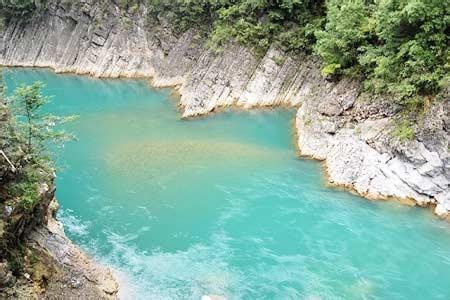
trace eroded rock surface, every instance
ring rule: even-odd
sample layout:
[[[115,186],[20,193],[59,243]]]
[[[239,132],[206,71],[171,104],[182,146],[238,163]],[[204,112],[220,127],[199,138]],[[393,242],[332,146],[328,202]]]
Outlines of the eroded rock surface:
[[[65,236],[62,225],[53,217],[50,217],[47,225],[39,227],[32,231],[27,242],[34,251],[45,257],[44,262],[49,262],[45,265],[39,260],[40,265],[34,267],[33,280],[39,282],[45,279],[45,292],[39,297],[46,299],[115,299],[118,292],[118,285],[113,276],[110,270],[95,263],[89,258]]]

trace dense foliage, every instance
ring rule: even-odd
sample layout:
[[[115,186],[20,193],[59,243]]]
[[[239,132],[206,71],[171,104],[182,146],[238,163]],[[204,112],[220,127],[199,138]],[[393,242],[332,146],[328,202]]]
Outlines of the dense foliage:
[[[328,0],[324,1],[304,0],[146,0],[150,19],[156,19],[157,15],[166,17],[182,31],[194,26],[206,29],[209,34],[209,45],[215,48],[219,48],[232,39],[263,52],[270,45],[274,43],[286,50],[297,52],[314,52],[323,60],[323,75],[340,75],[363,76],[365,88],[375,92],[390,94],[402,104],[422,105],[424,97],[434,96],[448,86],[449,56],[449,36],[450,0]]]
[[[324,29],[316,32],[317,42],[315,48],[317,54],[324,60],[324,74],[363,74],[367,80],[365,82],[366,87],[377,92],[388,92],[401,102],[415,105],[423,103],[418,97],[434,96],[448,84],[449,58],[449,38],[450,2],[446,0],[385,0],[373,1],[355,0],[351,1],[329,0],[327,4],[326,24]]]
[[[314,31],[319,28],[324,10],[323,1],[305,0],[281,0],[277,1],[255,0],[174,0],[146,0],[152,17],[158,14],[162,14],[178,26],[179,30],[183,31],[192,26],[198,24],[210,31],[210,46],[220,47],[232,38],[243,44],[260,49],[264,49],[274,42],[287,50],[310,50],[314,40]]]
[[[4,16],[5,17],[18,16],[22,16],[32,12],[32,11],[36,9],[37,5],[39,5],[41,1],[35,0],[0,0],[0,14]]]

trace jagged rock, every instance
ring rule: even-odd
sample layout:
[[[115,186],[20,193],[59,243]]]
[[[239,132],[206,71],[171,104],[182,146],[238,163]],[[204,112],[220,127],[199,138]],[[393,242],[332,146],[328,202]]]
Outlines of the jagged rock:
[[[442,204],[438,204],[435,209],[435,212],[438,216],[442,218],[446,218],[449,214],[449,209]]]
[[[17,281],[12,274],[6,261],[0,262],[0,298],[6,296],[10,299],[117,299],[118,285],[109,269],[96,264],[89,258],[65,236],[62,224],[55,219],[55,210],[58,206],[53,194],[47,192],[52,190],[50,186],[46,184],[46,188],[42,187],[43,191],[41,197],[51,198],[48,200],[42,199],[40,203],[46,203],[48,211],[38,210],[39,214],[44,212],[45,216],[39,216],[36,211],[32,214],[24,214],[20,217],[26,221],[21,223],[27,225],[20,228],[20,234],[27,232],[21,243],[27,254],[23,259],[23,264],[27,265],[22,274],[22,281]],[[27,255],[33,255],[37,262],[31,263],[27,262]],[[13,251],[13,244],[9,243],[9,251]],[[8,227],[9,230],[17,230],[17,227]],[[14,236],[15,232],[10,232],[7,236]],[[31,218],[37,218],[32,222],[27,219]],[[43,223],[36,221],[41,219]]]
[[[13,275],[9,267],[8,261],[4,260],[1,262],[0,263],[0,289],[3,288],[8,287],[14,284],[16,280],[16,279]]]
[[[8,218],[11,214],[13,210],[14,209],[10,206],[8,205],[7,204],[4,208],[3,214],[4,218]]]

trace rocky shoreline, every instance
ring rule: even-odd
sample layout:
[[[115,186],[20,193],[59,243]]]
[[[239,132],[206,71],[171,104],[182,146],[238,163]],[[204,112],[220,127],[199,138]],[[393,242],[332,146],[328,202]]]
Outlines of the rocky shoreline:
[[[244,47],[231,43],[221,52],[216,53],[204,47],[205,38],[192,30],[177,36],[163,20],[154,20],[155,25],[149,26],[144,18],[139,15],[123,15],[113,1],[106,7],[92,1],[80,1],[81,6],[74,7],[62,1],[50,1],[47,10],[27,21],[11,22],[0,35],[0,65],[11,66],[49,67],[58,72],[70,72],[100,77],[149,77],[155,87],[176,87],[180,94],[180,104],[183,110],[183,118],[206,114],[218,108],[234,105],[245,108],[286,105],[298,108],[296,124],[300,154],[325,161],[330,183],[351,188],[364,197],[380,199],[394,198],[415,203],[421,206],[435,206],[435,213],[444,218],[450,214],[450,157],[448,151],[448,136],[449,120],[447,115],[450,96],[443,100],[434,102],[423,117],[422,123],[415,128],[415,139],[401,143],[391,135],[398,108],[392,102],[362,93],[358,80],[343,79],[338,81],[328,81],[320,75],[318,62],[312,57],[292,57],[272,47],[260,58]]]
[[[0,298],[15,299],[117,299],[118,284],[109,269],[94,262],[77,246],[65,236],[63,225],[55,218],[58,207],[54,194],[55,190],[52,184],[42,183],[39,191],[40,195],[40,200],[37,206],[31,211],[24,211],[19,205],[15,205],[13,199],[7,200],[2,210],[0,238],[2,242],[2,254],[5,246],[10,257],[0,259]],[[20,266],[20,274],[15,274],[13,270]],[[18,245],[16,250],[13,245]]]
[[[65,235],[63,229],[62,224],[53,217],[49,220],[47,225],[40,226],[34,229],[28,234],[26,242],[26,247],[31,250],[39,262],[31,274],[25,273],[24,276],[16,279],[16,283],[0,292],[0,294],[9,299],[116,299],[119,287],[117,282],[109,269],[94,262],[70,240]]]

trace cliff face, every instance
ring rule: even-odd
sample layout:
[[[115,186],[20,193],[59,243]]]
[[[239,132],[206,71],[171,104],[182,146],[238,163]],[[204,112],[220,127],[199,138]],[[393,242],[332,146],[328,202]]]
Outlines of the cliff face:
[[[301,154],[325,161],[330,181],[335,184],[346,186],[369,198],[399,198],[423,205],[436,204],[436,213],[444,217],[450,212],[450,160],[448,152],[448,97],[442,101],[436,101],[426,112],[420,125],[416,129],[416,139],[402,143],[392,137],[393,120],[399,109],[387,99],[374,98],[361,93],[358,82],[346,79],[335,82],[326,81],[320,74],[317,61],[310,57],[291,57],[274,48],[269,49],[263,57],[256,57],[244,47],[231,43],[219,54],[204,48],[204,39],[193,31],[189,31],[179,36],[174,35],[163,20],[151,20],[155,25],[149,26],[142,16],[145,8],[135,15],[120,13],[114,1],[107,1],[106,5],[90,0],[84,0],[75,5],[70,5],[60,1],[50,1],[47,11],[26,21],[13,21],[7,26],[0,39],[0,64],[8,66],[33,66],[54,68],[58,72],[72,72],[102,77],[150,77],[156,87],[174,86],[179,89],[184,117],[206,114],[219,107],[237,105],[246,108],[265,106],[286,105],[298,108],[296,123],[299,147]]]

